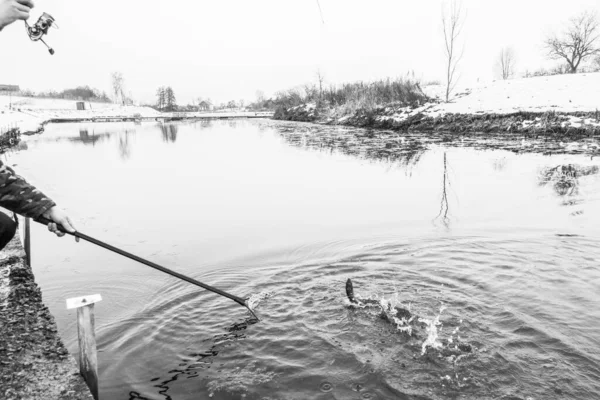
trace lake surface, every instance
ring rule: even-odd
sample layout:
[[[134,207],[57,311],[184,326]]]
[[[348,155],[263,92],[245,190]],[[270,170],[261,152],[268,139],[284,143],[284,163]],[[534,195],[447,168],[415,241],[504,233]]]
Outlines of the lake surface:
[[[270,294],[257,306],[260,322],[248,325],[248,312],[236,303],[83,241],[54,237],[37,224],[32,235],[34,273],[70,352],[77,352],[76,312],[64,309],[66,298],[100,293],[104,300],[96,305],[101,399],[326,399],[585,399],[600,394],[600,189],[599,160],[591,156],[598,143],[551,143],[526,140],[505,143],[464,137],[455,140],[263,120],[234,120],[168,124],[50,124],[42,135],[26,138],[27,149],[11,154],[8,162],[67,210],[81,232],[242,297],[260,293]],[[347,278],[353,281],[356,295],[384,299],[409,307],[424,323],[416,324],[411,336],[380,317],[377,308],[351,308],[344,292]],[[472,345],[469,353],[448,355],[449,341]]]

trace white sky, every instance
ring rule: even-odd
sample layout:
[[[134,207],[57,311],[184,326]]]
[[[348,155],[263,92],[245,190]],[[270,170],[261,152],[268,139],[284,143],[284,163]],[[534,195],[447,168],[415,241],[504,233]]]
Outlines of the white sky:
[[[209,97],[215,102],[244,99],[254,101],[256,90],[261,89],[268,95],[315,79],[315,71],[320,68],[329,83],[400,76],[411,70],[424,80],[442,79],[444,58],[440,21],[442,0],[320,0],[325,25],[321,23],[317,0],[178,0],[160,1],[138,0],[37,0],[31,22],[35,22],[43,11],[54,16],[60,29],[51,31],[46,40],[57,52],[50,57],[42,43],[30,43],[22,23],[17,22],[0,33],[0,83],[15,84],[34,90],[62,89],[86,84],[110,92],[110,72],[118,70],[124,74],[127,89],[139,101],[153,102],[157,86],[172,85],[180,105],[198,96]],[[596,10],[600,15],[600,0],[547,1],[537,0],[506,0],[500,1],[462,0],[467,15],[463,36],[466,50],[460,67],[462,85],[492,79],[495,61],[501,46],[512,46],[517,54],[517,71],[532,70],[553,64],[545,60],[542,43],[544,37],[570,17],[586,9]]]

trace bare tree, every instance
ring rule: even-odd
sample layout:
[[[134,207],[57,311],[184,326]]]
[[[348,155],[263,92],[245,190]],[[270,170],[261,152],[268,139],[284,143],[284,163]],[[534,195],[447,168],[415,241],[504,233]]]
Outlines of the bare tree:
[[[553,59],[564,59],[568,65],[571,73],[576,73],[580,63],[588,57],[600,52],[599,42],[600,32],[600,24],[596,13],[591,11],[585,11],[575,17],[570,19],[567,29],[560,35],[553,35],[547,38],[545,42],[549,57]]]
[[[158,88],[156,93],[157,99],[157,108],[162,111],[165,108],[166,104],[166,88],[163,86]]]
[[[120,102],[119,101],[119,95],[123,100],[124,86],[124,80],[123,76],[121,72],[116,71],[111,74],[111,80],[113,91],[115,102],[116,103]]]
[[[257,90],[256,93],[256,100],[259,104],[260,103],[264,102],[265,98],[265,95],[264,91],[260,90]]]
[[[500,74],[503,80],[507,80],[513,76],[515,72],[515,58],[513,49],[509,47],[504,47],[499,54],[497,63],[500,71]]]
[[[165,107],[167,111],[176,111],[177,108],[176,99],[173,89],[169,86],[164,89],[165,101]]]
[[[303,88],[305,93],[305,97],[307,102],[311,102],[317,100],[318,102],[319,98],[319,92],[316,85],[312,83],[304,83]]]
[[[444,39],[446,58],[446,94],[445,98],[447,103],[456,85],[458,78],[456,74],[457,66],[463,55],[464,48],[457,43],[463,27],[465,17],[460,3],[455,0],[450,0],[449,7],[443,6],[442,13],[442,24]]]
[[[319,95],[318,99],[320,101],[318,102],[320,106],[320,104],[322,100],[323,92],[323,86],[325,79],[320,69],[318,69],[316,73],[317,80],[318,84]]]

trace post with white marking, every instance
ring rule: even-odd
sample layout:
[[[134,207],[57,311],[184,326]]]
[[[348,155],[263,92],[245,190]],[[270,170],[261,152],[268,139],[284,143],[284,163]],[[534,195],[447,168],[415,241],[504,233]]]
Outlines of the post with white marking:
[[[98,400],[98,373],[97,352],[95,334],[94,309],[94,304],[102,300],[100,294],[68,299],[66,299],[67,309],[77,309],[77,320],[79,344],[79,362],[80,372],[87,384],[94,398]]]

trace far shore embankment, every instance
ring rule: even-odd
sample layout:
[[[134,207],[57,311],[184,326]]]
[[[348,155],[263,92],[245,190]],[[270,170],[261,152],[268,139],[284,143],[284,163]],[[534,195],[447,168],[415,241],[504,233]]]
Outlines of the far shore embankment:
[[[600,73],[592,73],[562,75],[495,81],[461,90],[447,103],[442,100],[444,88],[440,86],[427,86],[422,89],[429,99],[424,103],[409,106],[389,104],[367,109],[359,108],[343,116],[336,107],[317,108],[314,104],[304,104],[276,112],[275,119],[388,130],[407,132],[502,133],[533,135],[600,136]]]
[[[77,109],[77,101],[71,100],[0,96],[0,129],[5,130],[18,127],[22,134],[35,133],[41,132],[45,124],[50,123],[73,122],[100,122],[123,121],[160,121],[164,122],[193,119],[255,118],[272,118],[273,112],[259,112],[240,110],[229,110],[190,112],[161,112],[146,106],[135,106],[131,105],[125,106],[108,103],[99,103],[83,102],[85,109]]]

